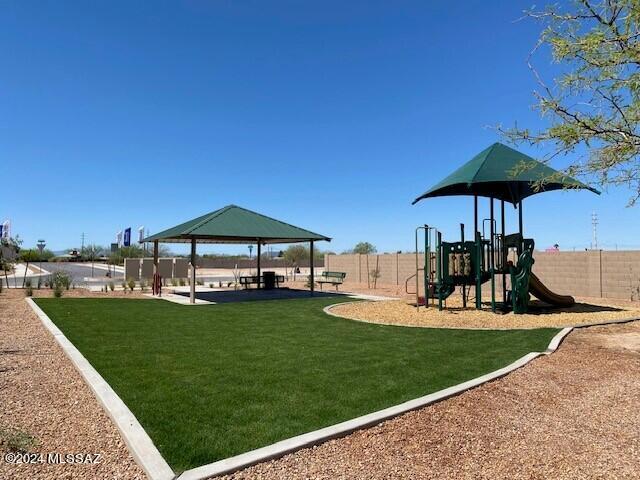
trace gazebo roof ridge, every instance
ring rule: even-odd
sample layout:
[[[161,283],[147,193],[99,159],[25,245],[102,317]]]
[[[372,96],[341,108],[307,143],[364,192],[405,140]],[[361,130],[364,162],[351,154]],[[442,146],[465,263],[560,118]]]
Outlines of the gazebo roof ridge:
[[[216,210],[144,238],[143,242],[162,241],[171,243],[182,242],[187,243],[190,239],[195,238],[208,243],[241,243],[245,242],[253,243],[259,241],[263,243],[293,243],[313,240],[322,241],[331,241],[331,238],[314,232],[239,206],[231,204]]]

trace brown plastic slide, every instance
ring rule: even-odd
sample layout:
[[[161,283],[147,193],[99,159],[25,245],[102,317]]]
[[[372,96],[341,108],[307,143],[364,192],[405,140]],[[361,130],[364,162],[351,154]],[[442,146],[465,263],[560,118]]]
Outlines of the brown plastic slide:
[[[556,294],[547,288],[533,272],[530,275],[529,290],[536,298],[548,304],[561,307],[568,307],[574,305],[575,301],[572,296]]]

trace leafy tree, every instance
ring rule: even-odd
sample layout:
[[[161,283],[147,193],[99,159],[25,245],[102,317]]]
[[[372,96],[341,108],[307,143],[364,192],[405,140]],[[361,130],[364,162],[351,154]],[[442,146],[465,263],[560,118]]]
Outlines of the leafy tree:
[[[541,11],[535,10],[527,12],[527,16],[542,23],[543,29],[538,42],[530,56],[529,65],[539,86],[535,93],[536,107],[549,122],[547,127],[536,131],[516,126],[510,129],[499,128],[512,142],[548,146],[552,152],[546,157],[547,161],[560,154],[588,152],[577,157],[565,170],[568,175],[594,177],[603,185],[627,185],[634,191],[629,204],[634,204],[640,196],[640,3],[636,0],[578,0],[566,6],[554,5]],[[560,67],[560,74],[550,86],[532,65],[532,59],[538,51],[549,48],[554,60]]]
[[[368,242],[358,242],[353,249],[353,253],[362,254],[371,254],[376,252],[377,251],[376,247],[372,244]]]
[[[297,244],[292,245],[288,246],[284,253],[283,257],[288,264],[297,264],[304,260],[309,260],[310,256],[309,248],[303,245]]]
[[[303,261],[309,260],[310,256],[310,251],[308,246],[300,244],[291,244],[283,253],[283,257],[286,263],[291,264],[297,264]],[[314,261],[317,262],[324,258],[324,252],[318,248],[314,244]]]

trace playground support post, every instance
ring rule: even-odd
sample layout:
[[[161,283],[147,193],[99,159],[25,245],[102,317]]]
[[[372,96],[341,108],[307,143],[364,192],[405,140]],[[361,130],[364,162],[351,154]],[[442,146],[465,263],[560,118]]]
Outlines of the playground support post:
[[[416,286],[416,309],[419,310],[420,303],[419,302],[419,273],[420,269],[419,262],[419,250],[418,243],[419,231],[423,230],[425,235],[424,244],[424,256],[425,254],[423,274],[425,298],[424,296],[425,308],[428,308],[428,282],[430,274],[429,270],[430,248],[429,234],[430,228],[427,224],[417,227],[415,231],[415,246]]]
[[[424,298],[425,308],[428,308],[428,286],[430,273],[429,271],[430,267],[429,263],[430,257],[430,242],[429,227],[425,223],[424,228],[425,235],[424,242],[425,246],[424,250],[425,254],[424,261]]]
[[[476,232],[478,232],[478,196],[474,194],[474,240],[476,237]]]
[[[494,206],[494,198],[490,198],[490,262],[491,284],[491,304],[492,312],[496,313],[495,312],[496,308],[495,301],[495,243]]]
[[[437,284],[440,288],[442,281],[442,275],[441,268],[442,264],[441,262],[442,248],[441,250],[442,237],[441,232],[437,231],[436,236],[437,240],[436,241],[436,266]],[[442,297],[439,291],[438,294],[438,302],[439,310],[443,310],[442,301]]]
[[[464,284],[462,286],[462,294],[463,308],[466,308],[467,301],[466,294],[466,288]],[[460,223],[461,237],[461,242],[464,246],[465,238],[465,234],[464,229],[465,231],[464,223]],[[461,270],[461,274],[463,273]]]
[[[482,239],[479,231],[475,231],[476,255],[477,260],[475,266],[476,280],[476,289],[475,293],[476,301],[476,309],[481,309],[482,305],[481,298],[481,287],[482,282],[481,279],[481,275],[483,254]]]
[[[520,239],[518,251],[518,257],[519,257],[523,250],[523,241],[524,243],[523,234],[523,221],[522,204],[522,200],[520,200],[518,205],[519,227],[519,231]]]
[[[505,244],[505,204],[504,200],[501,200],[501,224],[502,246],[500,253],[502,257],[502,275],[503,303],[503,307],[506,307],[507,294],[506,291],[507,251]]]

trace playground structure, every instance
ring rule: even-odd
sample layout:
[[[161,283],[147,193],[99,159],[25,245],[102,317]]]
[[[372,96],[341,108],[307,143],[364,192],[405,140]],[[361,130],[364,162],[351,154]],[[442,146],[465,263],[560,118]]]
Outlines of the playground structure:
[[[483,284],[490,282],[492,312],[513,312],[517,314],[527,313],[531,294],[549,305],[561,307],[571,306],[574,302],[573,297],[555,294],[548,289],[533,272],[535,243],[533,239],[524,238],[522,200],[529,196],[546,191],[571,188],[576,189],[586,189],[598,194],[600,192],[533,159],[504,145],[496,143],[478,154],[471,160],[415,200],[413,204],[425,198],[454,195],[471,195],[474,199],[474,224],[473,233],[470,240],[465,240],[465,225],[460,223],[460,240],[451,242],[443,241],[442,234],[436,227],[426,224],[415,229],[416,275],[416,308],[429,307],[429,300],[441,310],[446,306],[446,299],[459,287],[461,292],[463,308],[467,308],[472,286],[474,290],[475,309],[481,309]],[[512,203],[518,212],[518,232],[506,234],[505,203]],[[478,211],[478,197],[489,197],[489,218],[483,219],[480,230]],[[495,217],[494,204],[497,199],[500,203],[500,231]],[[420,266],[420,233],[423,237],[424,264]],[[498,302],[496,284],[500,281],[502,298]],[[423,296],[420,296],[420,278],[423,278]]]

